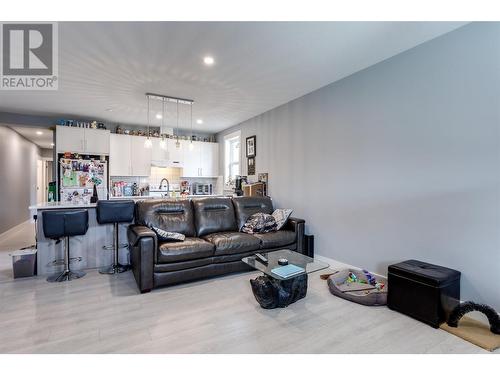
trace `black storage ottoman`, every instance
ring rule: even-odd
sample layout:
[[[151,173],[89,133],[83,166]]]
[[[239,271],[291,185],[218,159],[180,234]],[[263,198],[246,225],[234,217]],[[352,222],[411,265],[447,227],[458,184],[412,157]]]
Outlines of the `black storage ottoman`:
[[[451,310],[454,306],[460,302],[460,272],[455,270],[415,260],[408,260],[403,262],[388,266],[388,289],[387,304],[389,308],[412,317],[430,325],[437,329],[441,323],[446,320],[446,311]]]

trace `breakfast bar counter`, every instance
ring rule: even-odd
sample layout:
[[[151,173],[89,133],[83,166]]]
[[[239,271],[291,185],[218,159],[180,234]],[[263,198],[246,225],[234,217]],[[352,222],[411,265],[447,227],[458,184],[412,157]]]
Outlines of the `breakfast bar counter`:
[[[70,238],[71,257],[81,257],[83,261],[71,263],[71,268],[75,270],[98,268],[109,266],[113,263],[113,251],[103,250],[103,246],[113,245],[113,225],[101,225],[97,222],[96,213],[96,204],[92,203],[84,204],[80,203],[76,204],[64,202],[48,202],[35,205],[29,207],[30,210],[36,210],[37,216],[36,237],[37,235],[37,271],[38,275],[46,275],[62,271],[64,267],[63,265],[55,265],[53,261],[63,259],[64,255],[64,241],[57,243],[53,240],[45,237],[43,229],[43,211],[52,210],[84,209],[88,210],[88,230],[86,234],[81,236],[75,236]],[[125,243],[127,236],[126,231],[129,224],[121,224],[119,227],[119,236]],[[123,264],[128,264],[128,252],[123,250],[120,254],[119,261]]]
[[[113,225],[101,225],[97,222],[96,213],[96,203],[46,202],[38,204],[29,207],[30,210],[36,211],[37,217],[37,225],[36,229],[37,243],[37,271],[38,275],[46,275],[61,271],[65,268],[61,265],[53,265],[54,260],[61,260],[64,255],[63,240],[56,245],[56,241],[45,237],[43,229],[43,211],[52,210],[84,209],[88,210],[89,225],[87,233],[82,236],[75,236],[70,238],[71,257],[81,257],[83,261],[71,263],[71,268],[75,270],[99,268],[110,266],[113,262],[113,251],[103,249],[104,246],[108,246],[113,244]],[[123,223],[118,225],[120,242],[125,243],[127,238],[127,231],[128,223]],[[119,260],[120,264],[129,264],[129,260],[128,251],[120,251]],[[119,200],[127,198],[136,201],[146,199],[161,199],[161,198],[150,196],[134,196],[132,197],[121,197],[117,199]],[[168,198],[169,199],[193,199],[206,197],[208,196],[186,196],[188,197]]]

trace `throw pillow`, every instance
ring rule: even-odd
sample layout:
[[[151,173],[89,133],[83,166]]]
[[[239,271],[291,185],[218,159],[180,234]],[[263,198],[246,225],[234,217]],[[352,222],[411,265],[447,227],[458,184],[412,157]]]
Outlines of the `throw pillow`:
[[[268,214],[262,213],[258,213],[251,215],[243,226],[241,230],[242,232],[250,234],[259,233],[265,233],[269,232],[276,231],[276,221],[273,216]]]
[[[276,209],[272,214],[276,221],[277,226],[277,230],[280,230],[286,223],[293,211],[292,209]]]
[[[185,235],[180,233],[166,231],[162,229],[157,227],[151,226],[151,228],[156,234],[158,238],[158,240],[163,241],[184,241],[185,239]]]

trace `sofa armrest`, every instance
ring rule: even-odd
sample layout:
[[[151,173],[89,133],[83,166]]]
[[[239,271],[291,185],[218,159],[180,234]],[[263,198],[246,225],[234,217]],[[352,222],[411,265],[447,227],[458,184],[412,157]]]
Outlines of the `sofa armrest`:
[[[136,225],[130,225],[128,228],[127,233],[129,244],[129,248],[131,256],[132,270],[138,286],[141,293],[149,292],[153,287],[153,274],[157,248],[158,244],[156,233],[146,226]]]
[[[305,244],[304,236],[305,234],[305,220],[293,217],[289,217],[287,222],[285,225],[284,229],[291,230],[295,232],[296,233],[297,251],[303,254],[305,254],[304,244]]]
[[[155,232],[153,230],[146,226],[140,225],[129,225],[127,233],[129,241],[130,246],[136,246],[142,238],[152,238],[156,245],[157,241],[157,237]]]

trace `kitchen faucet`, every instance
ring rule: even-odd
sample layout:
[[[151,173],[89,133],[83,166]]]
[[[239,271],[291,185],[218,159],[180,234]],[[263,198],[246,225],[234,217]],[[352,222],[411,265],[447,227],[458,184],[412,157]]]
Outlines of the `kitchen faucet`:
[[[170,186],[169,182],[167,178],[163,178],[160,183],[159,190],[161,190],[163,185],[164,180],[167,184],[167,194],[168,194],[170,190]]]

